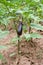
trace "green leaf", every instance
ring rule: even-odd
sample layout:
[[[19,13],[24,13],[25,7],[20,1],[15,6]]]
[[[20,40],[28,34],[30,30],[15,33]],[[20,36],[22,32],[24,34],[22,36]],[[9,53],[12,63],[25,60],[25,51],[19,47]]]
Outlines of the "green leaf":
[[[27,28],[25,24],[23,27],[24,32],[26,33],[27,32]]]
[[[43,32],[43,26],[39,25],[41,24],[31,23],[31,28],[34,28],[38,30],[42,30]]]
[[[40,2],[40,0],[33,0],[36,2]]]
[[[30,34],[26,33],[26,35],[25,33],[23,37],[24,37],[28,42],[31,38]]]
[[[29,18],[34,19],[34,21],[39,21],[41,19],[39,17],[32,14],[29,14]]]
[[[4,17],[6,18],[1,18],[0,20],[1,24],[5,25],[6,26],[7,26],[9,22],[8,18]]]
[[[43,36],[39,35],[41,34],[35,33],[33,33],[29,34],[27,33],[22,36],[28,41],[32,38],[43,38]]]
[[[6,19],[11,20],[9,19],[14,19],[16,17],[12,16],[10,16]]]
[[[15,37],[10,41],[14,42],[18,41],[19,38],[17,37]]]
[[[10,41],[14,43],[18,41],[18,40],[21,41],[22,39],[22,37],[16,37],[18,36],[15,37]]]
[[[30,34],[31,38],[43,38],[43,36],[39,35],[41,34],[36,33],[32,33]]]
[[[0,39],[4,38],[9,32],[10,31],[4,31],[0,30]]]
[[[0,50],[4,50],[9,48],[6,46],[0,45]]]
[[[0,52],[0,60],[3,59],[3,56]]]
[[[7,18],[3,18],[1,22],[2,24],[7,25],[8,25],[9,22]]]
[[[17,9],[16,14],[22,14],[24,12],[22,10],[18,10]]]

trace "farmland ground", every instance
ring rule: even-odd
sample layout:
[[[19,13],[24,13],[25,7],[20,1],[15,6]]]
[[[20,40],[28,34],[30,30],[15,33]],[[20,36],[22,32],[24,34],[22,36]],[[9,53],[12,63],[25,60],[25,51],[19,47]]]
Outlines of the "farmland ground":
[[[29,42],[24,41],[24,40],[20,42],[20,49],[22,53],[21,52],[20,58],[19,65],[43,65],[43,39],[35,39],[34,42],[36,43],[33,43],[37,46],[33,47],[31,46]],[[17,62],[17,57],[18,59],[17,55],[18,54],[16,54],[11,57],[10,58],[10,54],[15,53],[17,53],[17,46],[13,46],[15,45],[10,43],[10,42],[13,37],[15,37],[16,33],[15,31],[10,31],[10,32],[4,39],[0,40],[0,45],[4,45],[8,47],[8,49],[4,50],[0,50],[0,51],[4,56],[6,60],[7,61],[1,60],[0,61],[0,65],[18,65],[16,64]]]

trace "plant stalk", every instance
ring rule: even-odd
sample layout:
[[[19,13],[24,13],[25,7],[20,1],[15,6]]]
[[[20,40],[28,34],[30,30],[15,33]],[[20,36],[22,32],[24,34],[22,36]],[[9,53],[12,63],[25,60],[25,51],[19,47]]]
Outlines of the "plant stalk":
[[[20,42],[18,38],[18,60],[17,65],[19,65],[20,59]],[[18,37],[19,39],[19,36]]]

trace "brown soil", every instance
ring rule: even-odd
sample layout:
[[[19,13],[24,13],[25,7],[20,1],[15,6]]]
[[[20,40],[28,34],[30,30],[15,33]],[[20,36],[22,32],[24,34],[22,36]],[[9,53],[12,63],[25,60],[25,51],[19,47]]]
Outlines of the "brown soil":
[[[20,42],[20,48],[21,52],[19,61],[19,65],[43,65],[43,39],[34,39],[33,41],[35,42],[32,44],[36,46],[32,46],[29,42],[24,41],[24,40]],[[11,40],[14,36],[15,37],[16,34],[15,31],[11,31],[9,34],[9,36],[8,34],[5,38],[0,40],[0,45],[4,45],[8,47],[8,49],[3,50],[5,49],[1,50],[0,49],[0,53],[2,53],[5,58],[5,59],[0,60],[0,65],[17,65],[18,58],[17,54],[17,50],[17,46],[16,46],[13,44],[11,44]],[[13,53],[16,53],[16,54],[12,55],[14,56],[9,56]]]

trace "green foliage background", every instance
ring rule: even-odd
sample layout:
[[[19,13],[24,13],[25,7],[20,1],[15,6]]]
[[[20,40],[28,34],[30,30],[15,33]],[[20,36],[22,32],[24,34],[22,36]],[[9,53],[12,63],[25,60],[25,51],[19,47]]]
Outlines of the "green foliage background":
[[[42,30],[43,32],[43,25],[42,27],[40,23],[39,25],[39,22],[43,22],[43,0],[0,0],[0,26],[2,24],[6,26],[8,25],[9,21],[9,20],[14,19],[12,20],[17,21],[19,16],[23,17],[23,23],[25,23],[24,28],[25,31],[26,29],[26,27],[31,26],[29,27],[34,28],[38,30]],[[31,34],[25,34],[24,36],[26,39],[27,40],[31,38],[31,37],[34,38],[40,38],[42,37],[38,35],[40,34],[33,33]],[[8,33],[8,31],[4,31],[0,30],[0,39],[5,37]],[[31,19],[31,24],[30,22]],[[15,38],[14,39],[15,41]]]

